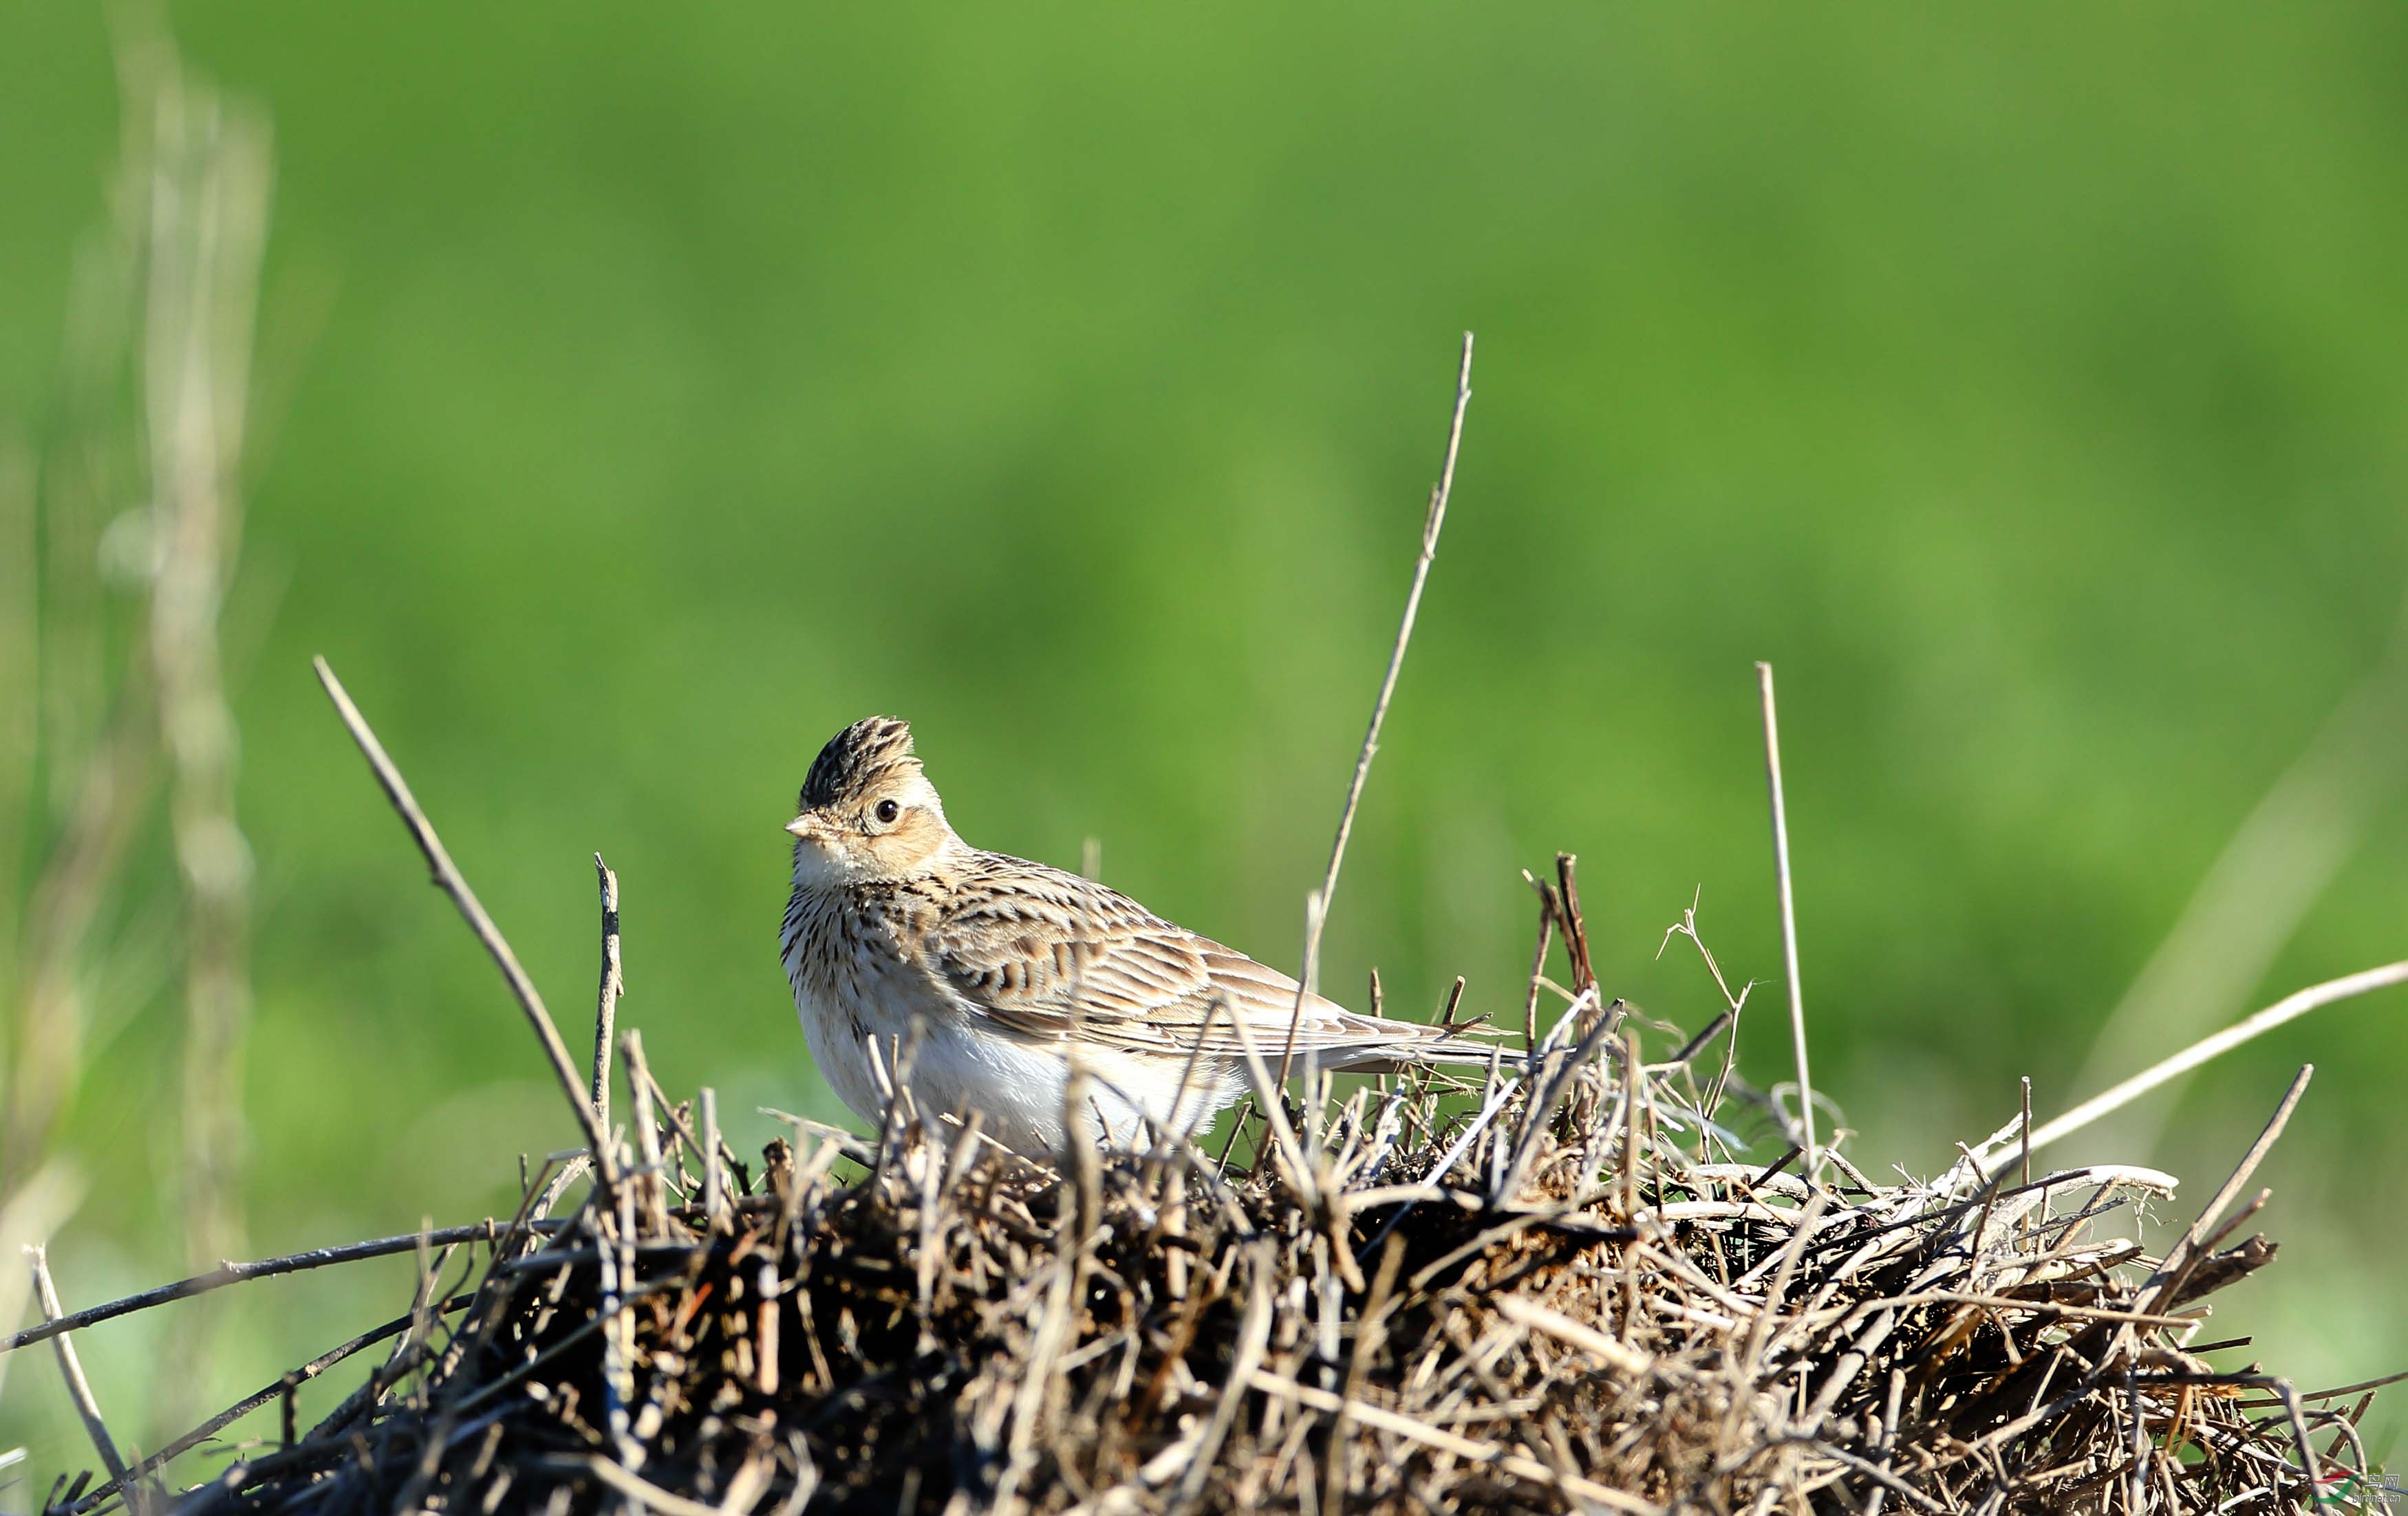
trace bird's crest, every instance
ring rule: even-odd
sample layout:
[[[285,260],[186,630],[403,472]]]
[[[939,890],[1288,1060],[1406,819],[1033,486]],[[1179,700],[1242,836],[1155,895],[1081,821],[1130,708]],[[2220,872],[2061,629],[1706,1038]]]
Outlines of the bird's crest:
[[[858,795],[880,779],[897,771],[918,772],[921,765],[914,754],[910,726],[905,721],[875,715],[849,726],[828,741],[810,766],[799,797],[800,809],[824,808],[848,796]]]

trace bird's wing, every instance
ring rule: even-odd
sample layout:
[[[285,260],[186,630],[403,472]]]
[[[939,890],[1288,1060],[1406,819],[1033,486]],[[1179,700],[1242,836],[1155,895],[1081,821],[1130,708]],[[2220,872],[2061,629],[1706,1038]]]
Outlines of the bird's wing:
[[[930,946],[947,983],[965,1002],[1024,1036],[1056,1041],[1076,1031],[1082,1041],[1125,1051],[1183,1056],[1200,1043],[1206,1055],[1238,1057],[1243,1051],[1231,1018],[1242,1018],[1249,1040],[1267,1062],[1276,1062],[1297,1006],[1296,980],[1154,915],[1134,901],[1092,880],[1040,865],[987,853],[959,884],[931,934]],[[1294,1035],[1297,1051],[1412,1060],[1409,1046],[1445,1039],[1432,1028],[1358,1016],[1316,994],[1308,994]]]

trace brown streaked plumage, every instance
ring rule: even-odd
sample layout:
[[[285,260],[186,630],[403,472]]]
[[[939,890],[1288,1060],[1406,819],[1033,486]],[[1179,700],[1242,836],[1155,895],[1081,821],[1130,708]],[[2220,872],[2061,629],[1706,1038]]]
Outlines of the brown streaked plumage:
[[[1160,917],[1118,892],[1061,869],[973,848],[953,832],[901,721],[875,716],[838,732],[811,765],[794,821],[794,883],[781,931],[782,956],[808,1040],[824,1075],[857,1115],[877,1120],[896,1062],[910,1049],[909,1087],[923,1113],[983,1111],[986,1132],[1018,1151],[1054,1152],[1065,1137],[1063,1096],[1075,1047],[1095,1082],[1104,1137],[1124,1144],[1141,1139],[1145,1123],[1182,1133],[1205,1123],[1245,1087],[1237,1017],[1260,1056],[1276,1060],[1297,1002],[1295,980]],[[1295,1048],[1326,1069],[1381,1072],[1418,1063],[1486,1063],[1489,1045],[1425,1025],[1358,1016],[1318,995],[1306,995]]]

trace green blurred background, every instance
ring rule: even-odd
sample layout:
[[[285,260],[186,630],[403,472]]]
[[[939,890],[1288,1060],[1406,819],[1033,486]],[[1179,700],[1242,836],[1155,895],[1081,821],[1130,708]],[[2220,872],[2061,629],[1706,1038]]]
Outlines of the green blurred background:
[[[2011,1114],[2025,1073],[2044,1117],[2139,1063],[2085,1071],[2098,1031],[2250,813],[2352,699],[2394,712],[2408,683],[2379,681],[2408,580],[2408,13],[2392,5],[1934,8],[677,7],[527,3],[175,7],[187,62],[265,110],[277,146],[240,573],[225,620],[255,903],[244,1240],[254,1255],[508,1211],[518,1154],[567,1147],[575,1128],[490,966],[436,894],[307,670],[331,658],[580,1045],[595,983],[594,851],[623,876],[630,1017],[672,1090],[714,1083],[741,1148],[771,1135],[757,1105],[841,1116],[808,1062],[775,956],[789,803],[817,745],[870,710],[909,716],[956,823],[979,844],[1073,865],[1093,836],[1111,883],[1277,964],[1292,960],[1406,580],[1465,327],[1480,343],[1455,504],[1330,924],[1324,986],[1351,994],[1371,965],[1415,1015],[1465,972],[1475,1007],[1517,1013],[1535,903],[1517,873],[1574,851],[1607,987],[1692,1026],[1717,1004],[1693,954],[1656,948],[1698,891],[1703,934],[1736,978],[1756,977],[1742,1065],[1760,1084],[1789,1077],[1752,659],[1777,665],[1815,1081],[1844,1110],[1861,1165],[1929,1175]],[[2187,1220],[2305,1060],[2323,1071],[2262,1178],[2281,1263],[2219,1304],[2216,1329],[2312,1387],[2408,1367],[2397,992],[2305,1020],[2217,1065],[2130,1146],[2055,1154],[2157,1162],[2184,1175]],[[0,434],[15,461],[3,552],[27,564],[54,448],[74,250],[101,222],[121,126],[110,27],[93,7],[16,5],[0,28]],[[175,870],[154,830],[104,910],[85,1081],[57,1140],[87,1186],[51,1251],[70,1308],[179,1274]],[[2328,835],[2272,957],[2139,1035],[2161,1053],[2294,986],[2403,956],[2408,866],[2398,723],[2376,722],[2310,789]],[[401,1306],[407,1261],[234,1291],[192,1402],[222,1403]],[[54,1469],[89,1462],[46,1356],[20,1355],[0,1395],[0,1444],[36,1452],[0,1510],[34,1507]],[[146,1366],[187,1319],[168,1309],[82,1335],[98,1394],[131,1441],[158,1445]],[[18,875],[34,878],[58,828],[58,795],[28,778],[32,706],[10,716]],[[38,609],[17,571],[0,650],[27,690]]]

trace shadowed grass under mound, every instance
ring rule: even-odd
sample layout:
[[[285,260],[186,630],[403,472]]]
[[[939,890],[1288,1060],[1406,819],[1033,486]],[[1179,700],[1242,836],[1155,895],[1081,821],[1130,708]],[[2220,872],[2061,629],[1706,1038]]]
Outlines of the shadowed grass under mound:
[[[1507,1052],[1484,1083],[1366,1084],[1303,1132],[1251,1101],[1258,1171],[1179,1142],[1142,1155],[1069,1154],[1069,1180],[897,1100],[875,1142],[800,1121],[752,1178],[717,1138],[711,1106],[662,1112],[637,1039],[627,1041],[635,1134],[617,1142],[618,1179],[552,1222],[570,1175],[530,1188],[525,1213],[487,1245],[473,1292],[445,1296],[446,1251],[427,1251],[418,1301],[386,1366],[324,1423],[186,1493],[182,1509],[219,1512],[499,1511],[833,1512],[1357,1510],[2256,1510],[2310,1509],[2316,1480],[2344,1507],[2372,1499],[2353,1426],[2366,1401],[2303,1399],[2254,1366],[2213,1367],[2200,1301],[2273,1257],[2260,1237],[2227,1244],[2257,1203],[2214,1227],[2282,1117],[2205,1215],[2160,1258],[2140,1243],[2141,1207],[2172,1193],[2172,1178],[2139,1167],[2094,1167],[2017,1179],[2011,1128],[1991,1179],[1971,1156],[1937,1182],[1876,1186],[1834,1153],[1829,1189],[1743,1156],[1706,1111],[1732,1083],[1713,1027],[1650,1064],[1640,1040],[1672,1032],[1598,999],[1571,911],[1563,913],[1579,990],[1535,1058]],[[89,1513],[115,1504],[105,1486],[65,1507]]]

